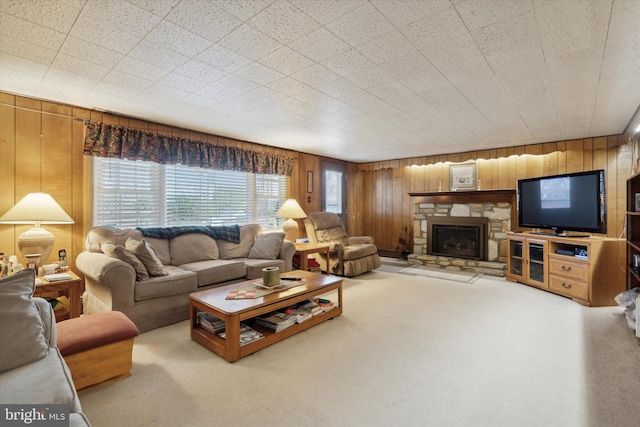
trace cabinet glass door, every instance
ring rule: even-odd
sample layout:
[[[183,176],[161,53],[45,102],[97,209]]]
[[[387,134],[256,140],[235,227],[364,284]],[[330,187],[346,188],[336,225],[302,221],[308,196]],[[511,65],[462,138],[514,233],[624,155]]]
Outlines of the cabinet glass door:
[[[523,276],[523,261],[522,257],[523,251],[523,242],[521,241],[509,240],[510,247],[509,254],[510,254],[509,261],[509,270],[510,274],[517,276]]]
[[[528,276],[528,280],[536,282],[543,283],[545,279],[544,262],[545,245],[541,243],[535,243],[529,242],[528,246],[529,264]]]

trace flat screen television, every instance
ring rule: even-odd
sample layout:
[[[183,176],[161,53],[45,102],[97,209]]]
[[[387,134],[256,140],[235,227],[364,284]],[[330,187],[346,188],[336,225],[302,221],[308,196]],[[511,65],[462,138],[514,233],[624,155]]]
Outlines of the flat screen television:
[[[583,172],[518,180],[517,187],[518,220],[519,226],[536,229],[551,229],[555,235],[563,235],[564,231],[573,231],[593,233],[606,233],[607,227],[605,198],[605,175],[604,170],[596,170]]]

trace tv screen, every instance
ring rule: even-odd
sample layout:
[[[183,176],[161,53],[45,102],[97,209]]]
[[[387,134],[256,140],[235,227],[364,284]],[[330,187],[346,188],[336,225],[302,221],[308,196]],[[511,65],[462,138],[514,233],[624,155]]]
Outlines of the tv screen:
[[[597,233],[606,233],[607,222],[606,218],[604,170],[583,172],[518,180],[518,221],[520,227],[547,229],[553,230],[555,234],[561,234],[565,231],[575,231]]]

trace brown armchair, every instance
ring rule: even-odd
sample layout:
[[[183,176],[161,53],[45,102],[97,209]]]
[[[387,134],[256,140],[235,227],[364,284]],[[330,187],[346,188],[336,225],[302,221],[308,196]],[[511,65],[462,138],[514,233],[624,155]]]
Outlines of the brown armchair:
[[[334,213],[326,212],[310,213],[304,221],[306,230],[310,243],[317,244],[324,243],[330,245],[329,257],[322,255],[315,256],[322,270],[332,274],[349,277],[356,276],[380,267],[381,263],[380,258],[377,253],[377,248],[371,236],[348,237],[341,218]]]

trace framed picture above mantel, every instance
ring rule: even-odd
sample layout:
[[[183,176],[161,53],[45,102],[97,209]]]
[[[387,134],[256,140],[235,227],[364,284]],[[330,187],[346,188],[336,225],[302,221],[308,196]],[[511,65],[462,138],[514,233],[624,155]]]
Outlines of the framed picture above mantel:
[[[449,167],[449,191],[461,191],[476,190],[476,163],[463,163],[461,164],[451,164]]]

